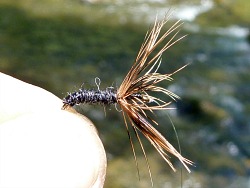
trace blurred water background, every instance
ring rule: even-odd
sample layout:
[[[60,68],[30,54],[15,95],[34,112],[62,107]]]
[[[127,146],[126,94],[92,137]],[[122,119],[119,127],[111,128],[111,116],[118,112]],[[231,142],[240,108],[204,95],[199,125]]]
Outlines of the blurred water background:
[[[173,105],[178,109],[165,112],[156,113],[159,124],[159,129],[175,147],[179,146],[172,126],[168,118],[169,114],[177,130],[183,155],[196,163],[189,175],[176,160],[177,173],[173,172],[148,142],[143,139],[151,168],[155,187],[166,188],[180,187],[187,188],[225,187],[232,188],[250,188],[250,182],[250,37],[249,33],[250,23],[250,1],[246,0],[231,1],[215,0],[70,0],[0,0],[0,71],[44,88],[62,98],[70,91],[76,91],[83,83],[85,87],[96,87],[94,80],[98,76],[102,82],[100,87],[118,86],[130,68],[142,42],[146,32],[155,19],[156,14],[161,18],[167,13],[170,7],[174,10],[173,19],[182,19],[184,24],[180,35],[189,34],[186,38],[175,45],[164,54],[160,72],[168,73],[188,63],[189,66],[174,76],[174,82],[166,83],[165,87],[179,95],[182,99]],[[135,139],[139,164],[140,176],[139,182],[131,149],[121,114],[112,106],[106,108],[106,116],[102,107],[85,105],[78,108],[94,122],[98,129],[106,150],[108,158],[108,167],[105,187],[110,188],[125,187],[150,187],[151,185],[145,161],[138,144]]]

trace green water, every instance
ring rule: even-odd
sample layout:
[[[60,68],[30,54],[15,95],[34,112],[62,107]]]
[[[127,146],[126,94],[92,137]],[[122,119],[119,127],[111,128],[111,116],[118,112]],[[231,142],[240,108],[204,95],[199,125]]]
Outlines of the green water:
[[[249,29],[250,25],[248,12],[249,2],[241,0],[236,2],[224,2],[217,1],[211,9],[192,20],[186,20],[180,35],[189,34],[186,38],[167,51],[163,56],[160,72],[170,72],[185,64],[190,63],[188,67],[174,76],[174,82],[168,83],[164,86],[177,93],[183,99],[175,104],[177,110],[168,111],[177,130],[183,155],[195,162],[191,175],[184,171],[181,177],[181,165],[176,161],[178,172],[174,174],[145,139],[144,141],[152,171],[155,187],[180,187],[182,182],[183,187],[249,187],[250,181],[250,117],[250,102],[249,98],[250,88],[250,48],[244,28]],[[67,92],[76,90],[83,84],[87,87],[95,87],[94,78],[98,77],[102,80],[101,87],[118,86],[131,66],[150,24],[155,19],[155,15],[165,13],[171,5],[177,9],[185,4],[181,1],[168,3],[164,1],[104,1],[100,3],[87,3],[77,0],[52,1],[54,0],[38,1],[27,0],[13,1],[2,0],[0,4],[0,71],[14,76],[20,79],[44,88],[63,98]],[[141,180],[138,180],[135,164],[121,115],[112,106],[106,108],[106,116],[102,107],[85,105],[78,108],[96,124],[105,147],[109,161],[105,187],[150,187],[150,181],[144,159],[136,142]],[[174,146],[178,147],[175,134],[165,111],[156,114],[159,124],[159,129],[170,141]],[[187,7],[200,6],[200,1],[188,1]],[[236,25],[241,28],[231,27]]]

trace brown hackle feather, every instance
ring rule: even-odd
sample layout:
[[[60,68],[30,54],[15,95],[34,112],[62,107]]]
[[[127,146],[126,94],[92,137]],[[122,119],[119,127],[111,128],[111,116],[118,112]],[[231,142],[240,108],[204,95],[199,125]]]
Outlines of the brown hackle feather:
[[[147,112],[154,113],[154,110],[168,110],[170,102],[179,98],[176,94],[164,88],[156,85],[163,81],[172,81],[171,76],[185,67],[186,65],[170,74],[162,74],[157,72],[161,62],[161,55],[169,48],[185,36],[180,37],[176,39],[179,27],[183,24],[179,21],[175,22],[171,27],[160,36],[161,29],[169,20],[170,14],[161,21],[157,21],[157,17],[151,31],[147,32],[146,36],[137,56],[135,61],[118,90],[117,91],[117,103],[121,106],[128,134],[130,135],[128,128],[128,122],[130,123],[138,139],[148,165],[146,154],[139,136],[138,131],[142,133],[154,147],[171,168],[175,171],[175,168],[169,158],[170,158],[169,154],[177,157],[187,170],[189,173],[190,171],[188,165],[192,165],[193,162],[183,157],[168,141],[152,124],[158,125],[156,121],[148,116]],[[157,93],[161,93],[168,96],[169,101],[152,96]],[[136,156],[132,141],[130,140],[135,159],[136,161]],[[163,44],[163,47],[158,51],[156,50],[158,46]],[[149,173],[152,182],[150,169],[148,164]],[[141,93],[140,97],[136,96]]]

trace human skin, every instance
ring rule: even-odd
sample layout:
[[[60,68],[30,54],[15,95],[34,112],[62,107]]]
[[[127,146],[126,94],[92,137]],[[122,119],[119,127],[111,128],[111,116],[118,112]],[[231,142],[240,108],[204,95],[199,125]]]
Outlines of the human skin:
[[[82,187],[86,188],[91,187],[96,188],[103,187],[106,173],[106,168],[107,164],[105,151],[94,125],[88,118],[76,112],[73,108],[61,109],[63,101],[51,93],[41,88],[21,81],[5,74],[0,73],[0,187]]]

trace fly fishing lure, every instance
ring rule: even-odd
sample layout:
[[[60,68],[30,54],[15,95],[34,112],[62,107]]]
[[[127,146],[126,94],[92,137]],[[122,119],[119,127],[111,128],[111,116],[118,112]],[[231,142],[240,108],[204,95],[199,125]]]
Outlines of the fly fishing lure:
[[[192,165],[193,162],[183,157],[153,125],[158,125],[154,119],[150,118],[147,112],[154,113],[154,110],[164,110],[171,109],[167,106],[174,100],[179,98],[176,94],[164,88],[157,85],[159,83],[163,81],[169,81],[174,80],[170,77],[186,66],[184,66],[170,74],[162,74],[157,72],[161,62],[161,56],[166,50],[186,36],[183,36],[176,39],[179,27],[183,24],[179,21],[176,22],[166,31],[160,36],[161,29],[170,20],[170,14],[161,21],[157,21],[157,17],[151,31],[147,32],[146,36],[133,65],[120,86],[117,90],[111,87],[101,90],[100,89],[94,90],[80,89],[76,92],[70,93],[63,100],[63,109],[68,108],[66,107],[82,103],[93,104],[118,104],[121,108],[127,130],[132,148],[135,160],[136,161],[135,151],[130,136],[128,122],[130,123],[134,131],[142,149],[148,165],[146,154],[139,136],[138,130],[144,135],[173,170],[175,171],[175,169],[167,154],[171,154],[179,159],[189,173],[190,171],[188,165]],[[153,94],[160,93],[169,97],[169,101],[159,98],[153,96]],[[169,38],[165,44],[164,42],[166,38]],[[151,177],[150,169],[148,164],[150,176]],[[160,48],[158,51],[156,47]]]

